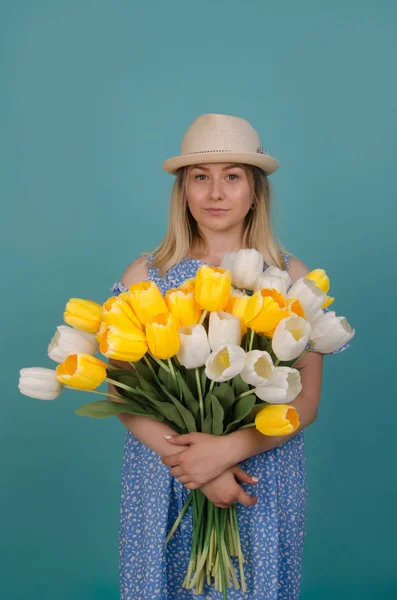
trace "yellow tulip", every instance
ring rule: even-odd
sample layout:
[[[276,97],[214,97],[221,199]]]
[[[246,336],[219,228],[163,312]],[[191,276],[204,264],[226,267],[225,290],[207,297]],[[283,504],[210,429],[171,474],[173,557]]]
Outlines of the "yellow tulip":
[[[188,326],[197,324],[201,318],[202,311],[195,301],[194,292],[185,292],[180,289],[172,288],[165,293],[165,301],[169,311],[175,316],[179,326]]]
[[[139,319],[145,326],[147,321],[147,320],[161,313],[168,311],[165,301],[157,285],[151,281],[144,281],[139,283],[133,284],[129,287],[130,299],[130,303]]]
[[[247,328],[244,317],[248,301],[250,297],[246,294],[238,290],[234,290],[231,294],[227,305],[224,311],[234,315],[238,317],[240,321],[241,331],[242,338],[247,332]]]
[[[329,290],[330,286],[330,281],[324,269],[314,269],[304,276],[305,278],[313,280],[316,284],[323,292],[327,294]]]
[[[61,363],[56,368],[56,375],[58,380],[62,383],[78,389],[89,390],[93,390],[102,384],[107,375],[106,371],[107,363],[91,355],[85,354],[71,354]]]
[[[177,289],[178,289],[186,293],[194,292],[195,288],[195,278],[189,278],[184,281]]]
[[[244,316],[247,327],[270,336],[274,331],[279,322],[291,314],[286,304],[285,297],[281,293],[274,289],[268,289],[264,288],[256,291],[248,300]]]
[[[109,298],[104,304],[103,309],[103,317],[104,321],[107,326],[114,325],[121,329],[129,329],[138,327],[139,329],[143,330],[143,326],[136,314],[129,301],[129,292],[124,292],[118,296]]]
[[[287,298],[286,300],[286,304],[292,316],[292,312],[293,314],[303,318],[307,318],[305,316],[304,310],[301,303],[298,299],[294,298]]]
[[[299,420],[299,416],[295,408],[287,404],[268,404],[256,414],[255,421],[256,429],[266,436],[285,436],[297,430],[300,424]]]
[[[104,332],[107,328],[105,321],[102,321],[100,325],[100,327],[98,331],[95,335],[95,338],[98,344],[99,344],[102,336]]]
[[[141,328],[131,326],[127,329],[123,329],[119,328],[115,325],[110,325],[103,333],[100,339],[100,350],[102,354],[109,358],[129,362],[135,362],[141,359],[147,351],[148,347],[146,337]]]
[[[322,308],[325,308],[332,304],[334,301],[336,299],[327,295],[322,305]]]
[[[103,310],[101,305],[93,301],[76,298],[71,298],[66,305],[64,313],[64,321],[71,326],[88,333],[98,333],[102,319]]]
[[[146,330],[147,342],[151,353],[157,358],[162,359],[166,359],[176,355],[180,348],[180,340],[177,321],[174,315],[168,313],[163,313],[149,319],[146,324]]]
[[[325,293],[328,294],[330,287],[330,281],[324,269],[314,269],[305,276],[307,278],[313,280],[318,287]],[[322,306],[322,308],[326,308],[334,302],[335,298],[331,297],[327,295]]]
[[[231,276],[230,272],[219,267],[214,267],[203,265],[198,268],[196,275],[195,294],[196,303],[204,310],[213,311],[224,310],[229,301],[231,290]]]

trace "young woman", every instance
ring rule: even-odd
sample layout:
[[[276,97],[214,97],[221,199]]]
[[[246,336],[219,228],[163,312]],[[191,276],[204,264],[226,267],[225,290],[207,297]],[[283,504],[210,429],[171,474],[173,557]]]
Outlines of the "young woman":
[[[310,351],[297,366],[306,366],[301,373],[302,391],[293,403],[298,412],[301,424],[298,430],[286,437],[266,437],[251,427],[220,437],[200,433],[165,438],[175,433],[169,427],[145,417],[118,415],[127,429],[122,474],[120,541],[121,600],[181,600],[193,597],[193,591],[181,587],[187,568],[190,552],[191,519],[188,514],[165,549],[164,540],[192,488],[200,488],[207,497],[222,508],[237,502],[247,585],[247,593],[230,588],[227,595],[230,600],[293,600],[299,597],[302,553],[306,527],[307,485],[303,430],[316,420],[321,392],[322,354]],[[194,275],[201,264],[219,266],[224,253],[253,247],[262,253],[266,264],[289,270],[292,283],[310,271],[302,261],[290,255],[277,243],[271,227],[271,195],[268,177],[280,164],[260,146],[258,134],[246,120],[228,115],[206,114],[197,118],[185,133],[180,156],[166,160],[162,167],[176,177],[171,196],[168,228],[164,239],[154,251],[133,261],[112,289],[116,296],[132,284],[147,279],[154,281],[163,293]],[[219,599],[222,594],[209,587],[198,598]],[[247,492],[254,489],[256,497]]]

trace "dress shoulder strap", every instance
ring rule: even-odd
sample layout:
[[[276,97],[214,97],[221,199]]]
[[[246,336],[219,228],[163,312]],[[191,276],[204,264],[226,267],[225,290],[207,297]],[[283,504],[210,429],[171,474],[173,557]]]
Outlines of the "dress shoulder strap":
[[[289,274],[289,268],[290,260],[289,255],[282,253],[282,255],[285,261],[286,265],[286,269]]]

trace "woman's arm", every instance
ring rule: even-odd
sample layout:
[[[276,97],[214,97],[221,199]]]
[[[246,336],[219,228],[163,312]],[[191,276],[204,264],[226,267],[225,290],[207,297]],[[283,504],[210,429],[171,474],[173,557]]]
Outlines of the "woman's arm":
[[[315,352],[309,352],[295,366],[306,367],[301,371],[302,391],[294,401],[289,404],[295,407],[299,415],[300,425],[296,431],[287,436],[265,436],[252,427],[234,432],[226,436],[219,437],[200,434],[188,434],[188,436],[176,436],[169,440],[170,444],[176,445],[189,443],[189,449],[182,453],[178,452],[163,459],[164,463],[171,467],[171,472],[190,489],[195,489],[231,466],[245,459],[273,448],[284,443],[296,435],[303,429],[313,423],[317,416],[321,393],[323,355]],[[290,261],[290,275],[292,283],[307,274],[309,270],[305,264],[294,256]]]
[[[122,413],[117,415],[118,418],[131,433],[145,445],[161,456],[167,456],[172,453],[175,453],[175,449],[166,442],[164,435],[176,433],[171,427],[147,417]],[[148,277],[148,273],[146,257],[142,256],[133,261],[126,269],[123,274],[120,281],[127,288],[134,283],[138,283],[144,280]],[[133,369],[129,362],[110,360],[109,363],[124,369]],[[108,394],[117,394],[117,388],[110,384],[108,384]],[[121,404],[125,402],[120,398]],[[186,448],[182,446],[181,451]],[[109,399],[116,400],[110,397]]]
[[[288,405],[294,406],[298,413],[300,424],[297,430],[289,435],[285,436],[265,436],[253,427],[236,431],[228,435],[228,453],[230,464],[235,464],[252,456],[272,449],[286,442],[296,436],[299,432],[313,423],[317,418],[321,392],[323,355],[316,352],[310,352],[303,357],[296,366],[305,367],[301,372],[302,391],[293,402]]]
[[[253,427],[240,430],[224,436],[217,436],[197,433],[176,436],[168,440],[169,444],[175,446],[175,454],[163,458],[163,463],[171,467],[171,473],[175,476],[190,489],[196,489],[217,476],[233,465],[252,456],[271,449],[286,442],[316,420],[321,393],[323,355],[315,352],[310,352],[303,357],[296,366],[305,367],[301,372],[302,391],[290,405],[295,407],[299,415],[300,425],[296,431],[287,436],[266,436],[262,434]],[[179,448],[180,444],[185,447],[188,442],[189,448],[181,453]]]
[[[168,444],[164,436],[167,435],[175,435],[176,433],[172,428],[165,424],[144,416],[127,414],[128,413],[121,413],[116,416],[133,435],[146,446],[161,456],[164,457],[175,453],[175,448]],[[129,363],[125,363],[121,361],[116,361],[112,360],[111,363],[122,368],[128,368],[133,369]],[[108,383],[108,394],[117,394],[117,388]],[[180,452],[189,447],[181,445]],[[118,401],[113,397],[109,396],[109,400]],[[120,399],[120,403],[127,403]]]

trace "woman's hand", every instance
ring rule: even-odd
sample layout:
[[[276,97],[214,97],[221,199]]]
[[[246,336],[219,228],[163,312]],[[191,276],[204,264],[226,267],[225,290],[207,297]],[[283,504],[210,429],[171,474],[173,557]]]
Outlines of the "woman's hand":
[[[239,502],[245,506],[250,507],[254,505],[258,499],[256,496],[251,496],[243,490],[237,480],[249,484],[254,484],[258,482],[238,466],[234,466],[200,488],[207,498],[219,508],[228,508],[237,502]]]
[[[178,446],[189,446],[188,448],[162,458],[162,462],[171,468],[170,472],[174,476],[189,489],[196,489],[222,474],[235,463],[230,461],[231,454],[228,436],[219,436],[197,432],[183,435],[175,435],[169,438],[165,436],[169,443]]]

